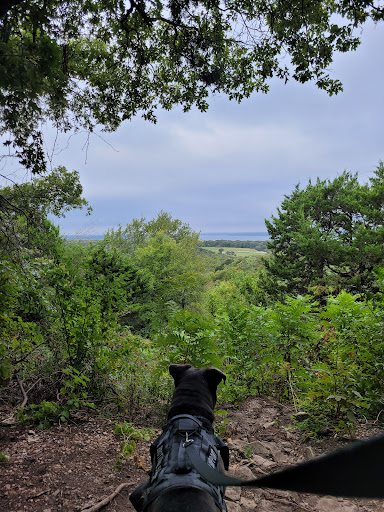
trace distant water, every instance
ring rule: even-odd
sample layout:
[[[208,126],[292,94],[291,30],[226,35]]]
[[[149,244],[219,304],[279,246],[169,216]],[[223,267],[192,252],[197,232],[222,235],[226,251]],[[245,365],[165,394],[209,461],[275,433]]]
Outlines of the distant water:
[[[97,234],[93,235],[73,234],[67,235],[69,234],[64,234],[64,237],[68,239],[88,240],[102,240],[104,239],[104,235],[99,235]]]
[[[267,232],[226,232],[224,233],[200,233],[200,240],[226,240],[237,241],[235,240],[244,241],[264,241],[269,240],[269,236]],[[93,235],[73,234],[64,236],[68,239],[97,240],[102,240],[104,237],[104,235]]]

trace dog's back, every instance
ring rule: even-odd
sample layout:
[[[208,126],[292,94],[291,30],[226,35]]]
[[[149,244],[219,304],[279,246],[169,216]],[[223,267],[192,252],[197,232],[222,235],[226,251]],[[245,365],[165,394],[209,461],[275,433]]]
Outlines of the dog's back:
[[[147,508],[146,512],[209,512],[220,511],[213,497],[203,490],[191,488],[180,488],[178,489],[171,489],[165,492],[161,495]]]
[[[162,434],[151,447],[152,469],[149,482],[144,484],[131,495],[131,500],[138,512],[220,512],[225,509],[224,496],[224,488],[206,482],[190,464],[186,458],[185,445],[186,441],[193,442],[200,455],[212,467],[222,472],[228,464],[228,449],[224,443],[214,435],[212,424],[214,417],[214,409],[216,401],[216,389],[221,380],[225,380],[225,375],[216,368],[197,369],[189,365],[171,365],[169,371],[175,382],[175,390],[168,416],[169,421]]]

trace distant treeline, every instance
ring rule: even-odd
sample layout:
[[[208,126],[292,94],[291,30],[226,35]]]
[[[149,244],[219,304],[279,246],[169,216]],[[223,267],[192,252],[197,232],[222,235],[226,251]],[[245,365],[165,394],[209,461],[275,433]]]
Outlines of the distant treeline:
[[[249,248],[254,249],[260,251],[267,251],[267,241],[252,241],[230,240],[207,240],[203,242],[203,247],[222,247],[245,248]]]

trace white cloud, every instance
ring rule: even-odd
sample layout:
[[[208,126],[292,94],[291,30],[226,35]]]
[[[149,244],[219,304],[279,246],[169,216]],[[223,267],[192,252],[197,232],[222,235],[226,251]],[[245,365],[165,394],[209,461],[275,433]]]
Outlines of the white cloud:
[[[271,123],[267,126],[242,126],[237,124],[223,123],[214,120],[204,125],[203,129],[198,130],[178,125],[172,127],[172,135],[177,141],[179,149],[192,161],[209,162],[226,161],[230,158],[234,161],[238,160],[242,161],[255,162],[257,158],[265,159],[273,155],[283,154],[287,157],[297,159],[299,148],[304,153],[305,148],[314,146],[315,141],[297,127],[288,132],[285,128],[277,126]]]

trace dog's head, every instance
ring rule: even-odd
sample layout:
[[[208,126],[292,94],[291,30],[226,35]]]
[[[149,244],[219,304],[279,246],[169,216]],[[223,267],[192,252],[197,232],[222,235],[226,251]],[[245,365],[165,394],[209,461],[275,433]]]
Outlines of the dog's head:
[[[169,366],[169,371],[175,382],[175,389],[168,415],[168,419],[179,414],[189,414],[197,416],[203,416],[213,423],[214,417],[214,409],[216,402],[216,393],[217,387],[222,380],[225,382],[226,378],[225,374],[216,368],[212,367],[201,369],[195,368],[188,364],[173,364]]]

